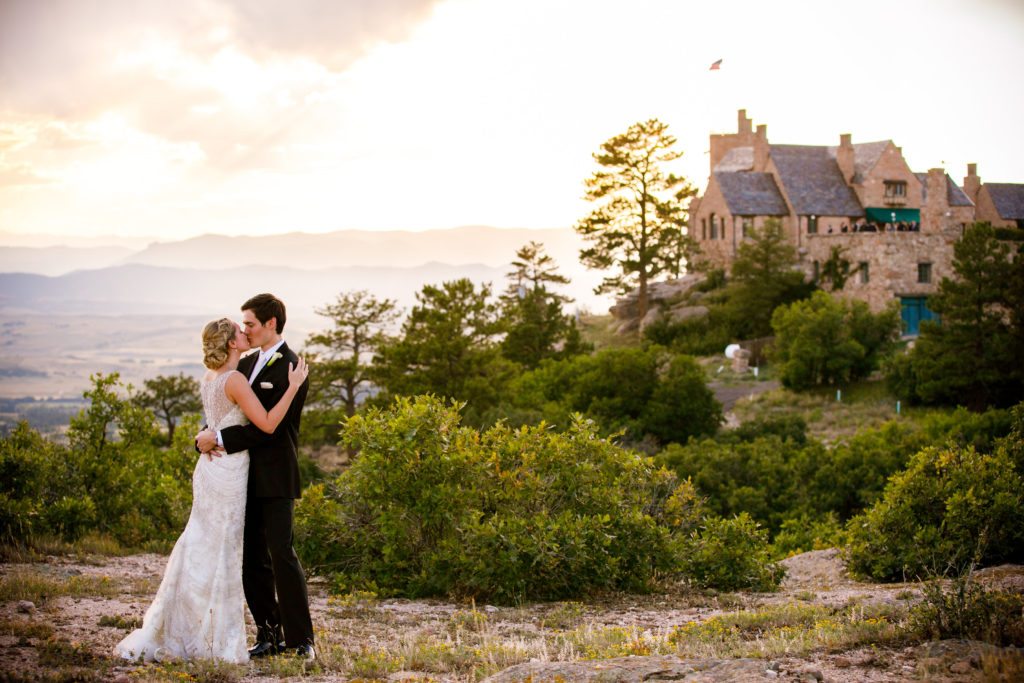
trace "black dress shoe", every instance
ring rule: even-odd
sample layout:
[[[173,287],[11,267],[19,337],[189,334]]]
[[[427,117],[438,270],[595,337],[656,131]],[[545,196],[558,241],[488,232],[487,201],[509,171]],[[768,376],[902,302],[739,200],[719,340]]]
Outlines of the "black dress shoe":
[[[311,661],[316,659],[316,654],[313,645],[309,644],[305,644],[299,646],[293,650],[294,654],[299,658]]]
[[[280,626],[275,626],[265,625],[257,628],[256,645],[248,651],[251,659],[269,656],[276,654],[284,649],[283,637]]]
[[[250,659],[255,659],[275,655],[283,649],[280,643],[276,644],[269,641],[259,641],[248,651]]]

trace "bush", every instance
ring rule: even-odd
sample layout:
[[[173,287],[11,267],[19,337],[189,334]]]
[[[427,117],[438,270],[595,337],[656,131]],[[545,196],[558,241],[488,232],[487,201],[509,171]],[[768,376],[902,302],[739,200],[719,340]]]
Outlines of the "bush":
[[[644,329],[644,338],[650,343],[666,347],[677,353],[698,356],[721,354],[727,345],[734,340],[731,330],[719,322],[710,312],[708,316],[675,322],[666,317],[659,318]]]
[[[911,612],[911,626],[925,637],[937,640],[956,638],[985,641],[998,646],[1024,646],[1024,597],[1016,593],[987,590],[966,574],[952,580],[947,587],[937,580],[926,583],[923,587],[923,600]]]
[[[773,555],[777,557],[787,557],[809,551],[845,546],[845,533],[842,525],[834,511],[820,516],[811,515],[806,513],[787,519],[782,523],[780,531],[775,535],[772,544]]]
[[[598,422],[604,435],[624,431],[626,443],[638,444],[652,438],[661,443],[683,443],[692,437],[714,434],[722,418],[721,407],[707,387],[704,374],[692,358],[668,352],[662,347],[653,346],[646,349],[632,348],[608,348],[591,355],[583,355],[560,361],[544,361],[536,371],[524,373],[512,394],[519,410],[537,410],[548,422],[563,428],[570,424],[572,413],[581,413]]]
[[[879,501],[863,514],[849,521],[851,544],[849,550],[850,567],[854,571],[881,580],[902,580],[912,577],[947,574],[950,569],[960,574],[975,562],[983,565],[1024,560],[1024,520],[1020,513],[1024,498],[1021,477],[1002,443],[991,455],[979,453],[972,447],[925,448],[913,457],[907,470],[893,476]]]
[[[773,561],[769,554],[767,546],[767,533],[745,513],[732,518],[709,518],[700,530],[681,542],[682,565],[684,573],[701,586],[725,590],[748,589],[760,591],[771,591],[777,589],[785,574],[785,569]]]
[[[335,585],[409,596],[453,595],[504,602],[532,599],[567,599],[596,589],[643,590],[659,576],[680,572],[674,539],[685,536],[703,520],[704,510],[691,485],[654,466],[652,460],[622,449],[598,435],[594,423],[577,417],[562,434],[542,425],[514,429],[502,423],[483,432],[461,425],[458,409],[430,396],[397,400],[388,410],[374,409],[349,421],[343,438],[347,444],[360,450],[360,457],[329,487],[314,487],[302,499],[296,509],[296,542],[304,564],[313,571],[333,575]]]
[[[899,317],[895,308],[889,308],[884,313],[872,314],[864,302],[841,300],[819,290],[810,299],[778,307],[771,318],[776,337],[772,358],[779,366],[783,385],[795,389],[804,389],[818,385],[845,382],[865,377],[877,368],[879,359],[893,344],[898,334]]]
[[[792,441],[784,441],[775,436],[765,436],[748,442],[726,443],[711,440],[693,441],[684,446],[673,444],[657,455],[656,462],[672,470],[682,479],[691,478],[697,491],[707,498],[707,507],[717,515],[729,517],[744,513],[773,532],[778,530],[783,521],[807,506],[810,497],[802,479],[798,479],[794,474],[794,468],[803,447],[824,451],[819,443],[804,447]]]
[[[94,375],[92,388],[84,395],[91,400],[89,407],[71,420],[67,447],[47,440],[23,423],[0,442],[0,540],[9,544],[27,545],[40,535],[56,535],[67,541],[76,541],[90,532],[114,538],[124,546],[151,546],[172,541],[185,525],[191,501],[191,475],[197,457],[191,439],[197,428],[198,417],[183,418],[171,448],[161,450],[153,414],[133,401],[115,375]]]

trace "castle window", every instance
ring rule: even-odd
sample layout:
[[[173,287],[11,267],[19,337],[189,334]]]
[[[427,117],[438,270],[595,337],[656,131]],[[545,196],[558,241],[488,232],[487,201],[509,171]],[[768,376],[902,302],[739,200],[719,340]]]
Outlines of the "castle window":
[[[702,217],[701,222],[701,239],[706,241],[707,237],[707,219]]]
[[[818,231],[818,217],[815,215],[809,215],[807,223],[807,234],[816,234]]]
[[[726,225],[725,221],[724,216],[720,218],[720,237],[722,240],[726,239]]]
[[[753,218],[749,217],[745,217],[742,219],[742,223],[741,227],[742,231],[741,236],[745,239],[753,228]]]
[[[816,259],[813,263],[813,267],[812,282],[818,282],[820,275],[820,263]]]
[[[884,189],[885,197],[890,198],[906,198],[907,183],[904,181],[884,181]]]
[[[932,279],[932,264],[927,262],[918,263],[918,283],[931,283]]]
[[[710,239],[714,240],[718,238],[717,231],[716,215],[713,212],[710,216],[710,227],[711,225]]]
[[[865,284],[869,283],[869,262],[859,262],[858,268],[859,276],[859,280],[861,284]]]

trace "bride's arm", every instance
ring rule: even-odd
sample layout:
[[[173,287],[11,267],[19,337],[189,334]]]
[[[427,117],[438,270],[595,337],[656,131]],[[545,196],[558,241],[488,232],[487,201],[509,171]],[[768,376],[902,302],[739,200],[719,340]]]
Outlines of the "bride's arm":
[[[308,367],[303,358],[299,358],[294,368],[290,363],[288,373],[289,385],[282,397],[269,412],[264,408],[243,375],[235,372],[227,379],[225,392],[229,399],[238,405],[251,423],[267,434],[273,433],[284,418],[296,394],[308,375]]]

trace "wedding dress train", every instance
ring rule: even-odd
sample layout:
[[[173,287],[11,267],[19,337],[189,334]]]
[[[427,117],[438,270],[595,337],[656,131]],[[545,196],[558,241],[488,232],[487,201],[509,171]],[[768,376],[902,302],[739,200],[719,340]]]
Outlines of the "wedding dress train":
[[[242,544],[249,463],[248,451],[210,458],[200,455],[193,474],[193,503],[189,519],[171,554],[155,599],[145,614],[142,626],[123,639],[115,648],[115,655],[130,660],[153,660],[207,658],[239,663],[248,661],[244,613],[245,605],[242,584]],[[202,384],[201,393],[208,426],[216,430],[247,422],[241,409],[225,396],[224,387],[230,371]]]

